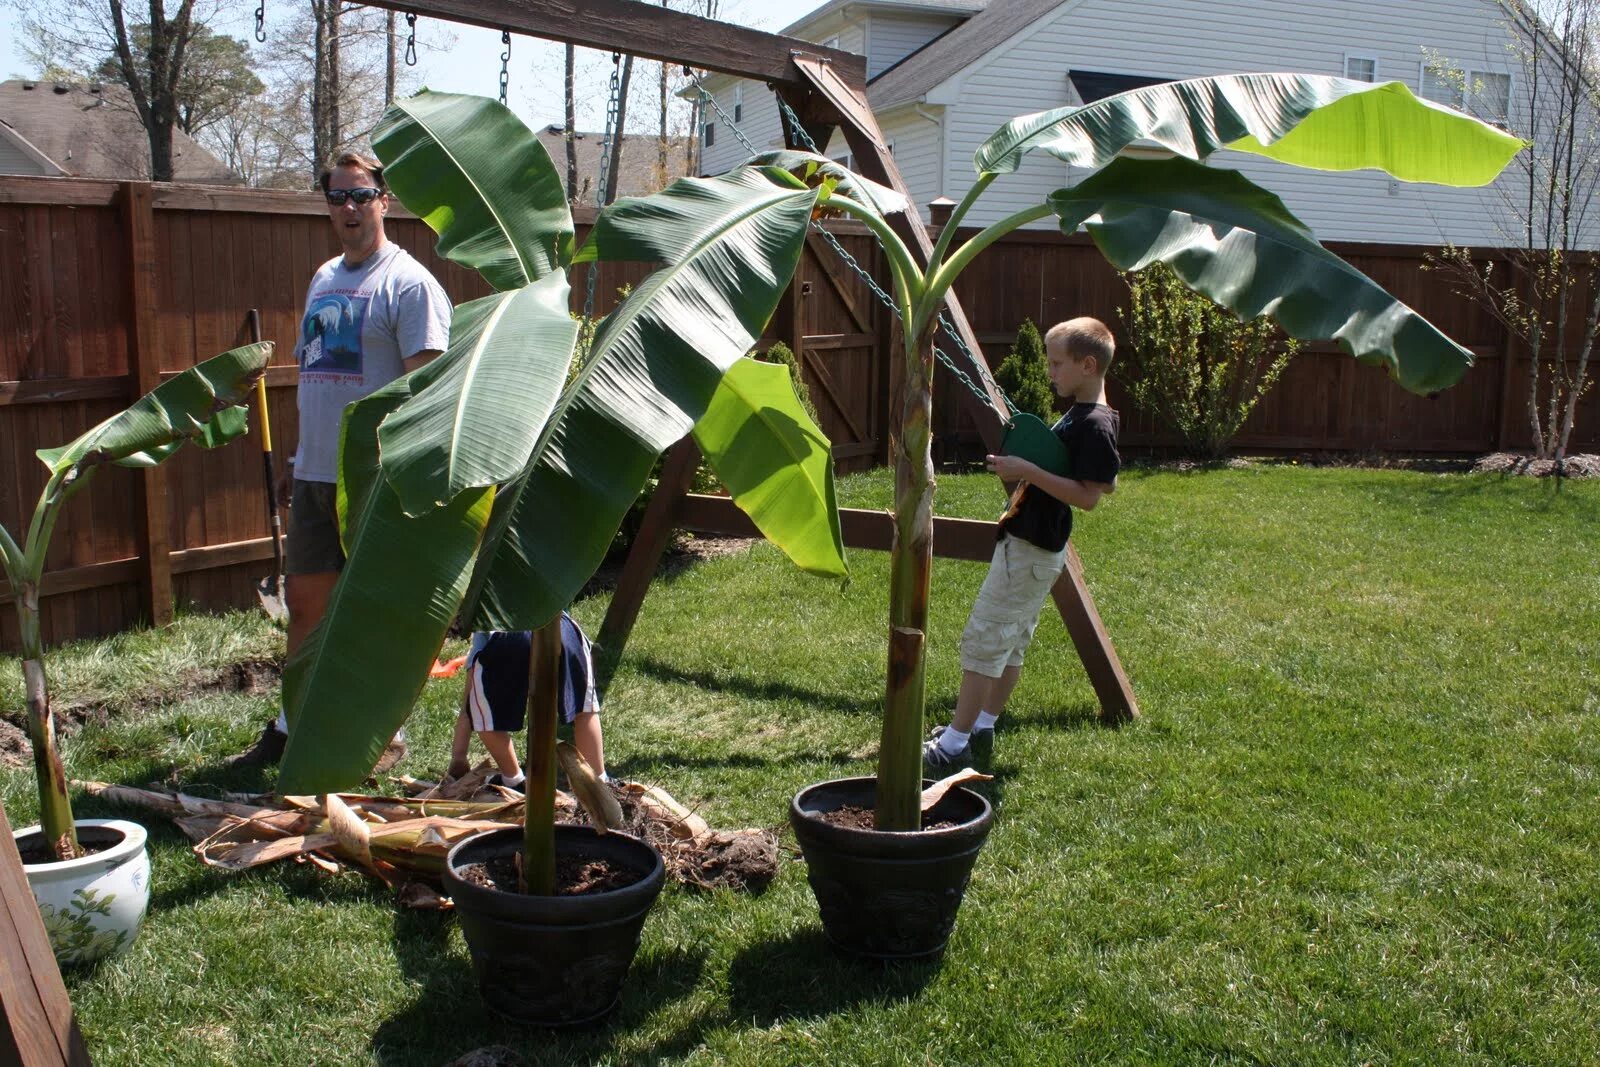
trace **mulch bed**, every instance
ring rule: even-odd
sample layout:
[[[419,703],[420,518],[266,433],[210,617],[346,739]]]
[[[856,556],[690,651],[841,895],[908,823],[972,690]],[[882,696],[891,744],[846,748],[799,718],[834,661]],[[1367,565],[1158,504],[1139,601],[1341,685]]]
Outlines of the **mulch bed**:
[[[1553,460],[1538,460],[1524,453],[1495,452],[1479,458],[1471,468],[1476,472],[1526,476],[1540,478],[1555,476],[1578,478],[1600,477],[1600,455],[1587,453],[1567,456],[1560,466]]]

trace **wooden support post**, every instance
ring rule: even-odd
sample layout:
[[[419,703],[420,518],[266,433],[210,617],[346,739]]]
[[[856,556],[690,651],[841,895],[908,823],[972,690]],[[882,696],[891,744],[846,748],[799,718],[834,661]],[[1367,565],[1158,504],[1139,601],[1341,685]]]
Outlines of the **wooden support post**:
[[[4,810],[0,806],[0,1063],[33,1067],[88,1066],[90,1059],[30,888]]]
[[[123,182],[120,191],[124,231],[129,252],[130,309],[134,321],[129,346],[129,403],[161,384],[156,314],[157,302],[157,272],[152,187],[148,182]],[[167,476],[159,464],[139,472],[135,500],[138,517],[138,542],[143,565],[140,577],[141,594],[151,625],[160,627],[172,622],[173,596],[167,499]]]
[[[1052,589],[1052,597],[1066,625],[1099,702],[1101,721],[1114,725],[1138,719],[1139,709],[1130,684],[1085,583],[1081,563],[1075,548],[1069,541],[1065,568]]]
[[[631,546],[598,637],[601,662],[596,665],[597,687],[603,694],[610,680],[675,527],[675,510],[678,503],[688,493],[702,454],[691,436],[687,436],[668,451],[657,487],[646,507],[639,530]]]

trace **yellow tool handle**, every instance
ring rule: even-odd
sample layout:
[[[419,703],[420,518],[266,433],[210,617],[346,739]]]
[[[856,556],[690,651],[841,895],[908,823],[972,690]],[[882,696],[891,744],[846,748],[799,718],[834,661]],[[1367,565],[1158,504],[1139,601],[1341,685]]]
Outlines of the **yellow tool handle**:
[[[265,373],[258,379],[256,385],[258,406],[260,410],[263,452],[272,453],[272,443],[267,401]]]

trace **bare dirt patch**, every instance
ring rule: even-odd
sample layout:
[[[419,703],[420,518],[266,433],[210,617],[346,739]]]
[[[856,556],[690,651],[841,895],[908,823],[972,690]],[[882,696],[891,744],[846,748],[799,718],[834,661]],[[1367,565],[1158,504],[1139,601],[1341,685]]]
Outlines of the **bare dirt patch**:
[[[249,659],[217,668],[187,672],[171,684],[152,688],[134,699],[54,701],[52,707],[58,736],[68,736],[88,724],[102,725],[123,714],[136,713],[147,706],[175,703],[218,692],[253,694],[274,690],[280,682],[281,662],[269,659]],[[18,765],[31,761],[31,749],[26,732],[26,713],[24,709],[0,710],[0,762]]]
[[[747,538],[707,536],[678,533],[665,552],[656,574],[656,578],[669,578],[698,563],[739,554],[748,550],[759,539]],[[578,595],[580,599],[600,592],[615,589],[628,554],[622,553],[606,560]]]

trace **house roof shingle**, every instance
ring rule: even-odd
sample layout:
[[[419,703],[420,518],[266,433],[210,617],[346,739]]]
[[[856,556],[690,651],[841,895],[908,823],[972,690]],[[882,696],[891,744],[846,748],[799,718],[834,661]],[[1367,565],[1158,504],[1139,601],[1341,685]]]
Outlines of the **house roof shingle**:
[[[623,140],[617,196],[641,196],[657,191],[671,181],[688,173],[686,156],[690,139],[680,136],[669,136],[666,175],[657,175],[659,137],[647,134],[627,134]],[[603,133],[579,131],[576,135],[577,155],[577,189],[568,193],[582,203],[594,203]],[[551,125],[538,130],[537,136],[565,181],[566,161],[563,127]]]
[[[0,119],[68,176],[102,178],[139,179],[149,177],[149,142],[126,91],[116,86],[88,86],[20,80],[0,81]],[[182,131],[173,131],[174,180],[213,183],[239,182],[220,160]]]

